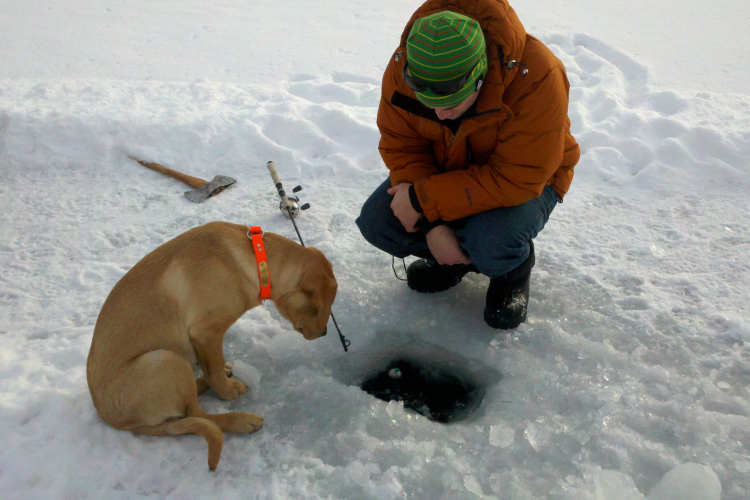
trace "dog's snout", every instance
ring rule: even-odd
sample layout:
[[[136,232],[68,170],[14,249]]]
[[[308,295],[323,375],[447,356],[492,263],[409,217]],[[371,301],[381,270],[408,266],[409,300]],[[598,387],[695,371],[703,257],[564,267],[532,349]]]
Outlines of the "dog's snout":
[[[327,333],[327,328],[325,328],[322,333],[321,336],[325,336]]]

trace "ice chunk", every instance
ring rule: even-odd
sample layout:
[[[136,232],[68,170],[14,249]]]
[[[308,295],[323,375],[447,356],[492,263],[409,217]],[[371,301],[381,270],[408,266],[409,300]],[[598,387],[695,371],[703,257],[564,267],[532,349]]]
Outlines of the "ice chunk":
[[[237,360],[232,365],[232,372],[234,376],[246,384],[249,389],[249,394],[253,397],[257,397],[260,393],[260,381],[262,376],[259,370],[253,366],[246,363],[240,360]]]
[[[721,494],[721,484],[715,472],[711,467],[695,463],[684,463],[669,471],[656,486],[651,489],[647,496],[647,500],[720,500]]]
[[[541,425],[531,423],[525,428],[524,435],[534,449],[537,452],[548,442],[551,436],[549,429]]]
[[[594,476],[595,490],[595,500],[644,500],[642,493],[637,488],[633,480],[629,475],[613,470],[601,470]]]
[[[484,492],[475,475],[468,474],[463,477],[463,483],[466,490],[480,497],[484,497]]]
[[[514,441],[515,430],[507,425],[502,424],[498,425],[490,426],[489,443],[494,446],[505,448],[511,446]]]
[[[364,488],[370,481],[371,473],[363,463],[359,461],[354,461],[346,466],[346,477],[354,483]]]

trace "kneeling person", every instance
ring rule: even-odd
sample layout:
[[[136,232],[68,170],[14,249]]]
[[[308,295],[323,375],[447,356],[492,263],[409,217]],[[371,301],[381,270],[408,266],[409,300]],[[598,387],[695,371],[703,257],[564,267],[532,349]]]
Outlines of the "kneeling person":
[[[580,153],[572,134],[567,114],[569,85],[564,66],[542,42],[527,34],[506,0],[429,0],[418,9],[406,27],[400,43],[385,72],[377,121],[381,136],[379,151],[391,175],[365,202],[356,223],[369,243],[400,259],[410,255],[422,257],[407,268],[407,285],[419,292],[437,292],[456,286],[468,272],[479,272],[490,278],[483,318],[491,328],[514,329],[526,320],[530,274],[535,260],[532,239],[542,230],[555,206],[568,191]]]

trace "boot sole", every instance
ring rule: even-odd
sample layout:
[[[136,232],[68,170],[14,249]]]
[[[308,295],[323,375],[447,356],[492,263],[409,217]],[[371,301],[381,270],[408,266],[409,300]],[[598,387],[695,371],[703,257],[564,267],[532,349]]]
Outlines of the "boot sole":
[[[492,328],[502,330],[509,330],[517,328],[526,321],[527,318],[525,314],[522,318],[510,321],[500,318],[494,317],[488,314],[485,309],[484,317],[485,323]]]
[[[456,286],[461,282],[462,278],[460,278],[454,282],[456,283],[442,286],[430,287],[416,287],[411,284],[407,282],[407,284],[411,290],[415,291],[419,293],[436,293],[440,292],[445,291]]]
[[[485,317],[486,324],[492,328],[500,330],[510,330],[518,328],[525,321],[519,321],[511,323],[504,323],[500,322],[496,323],[493,323]]]
[[[471,269],[467,269],[463,274],[457,275],[454,283],[450,284],[445,284],[440,286],[426,287],[417,287],[413,285],[407,281],[407,286],[414,291],[421,293],[436,293],[444,291],[454,287],[460,283],[465,275],[471,272],[477,273],[480,271]]]

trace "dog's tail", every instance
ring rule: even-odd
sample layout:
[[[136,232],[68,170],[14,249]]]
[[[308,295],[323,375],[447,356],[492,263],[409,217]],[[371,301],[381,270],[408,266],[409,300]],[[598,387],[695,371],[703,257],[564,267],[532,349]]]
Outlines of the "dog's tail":
[[[132,428],[132,432],[149,435],[169,435],[196,434],[201,436],[208,442],[208,466],[211,471],[215,471],[220,459],[224,440],[222,431],[217,424],[205,418],[197,417],[187,417],[165,422],[155,426]]]

